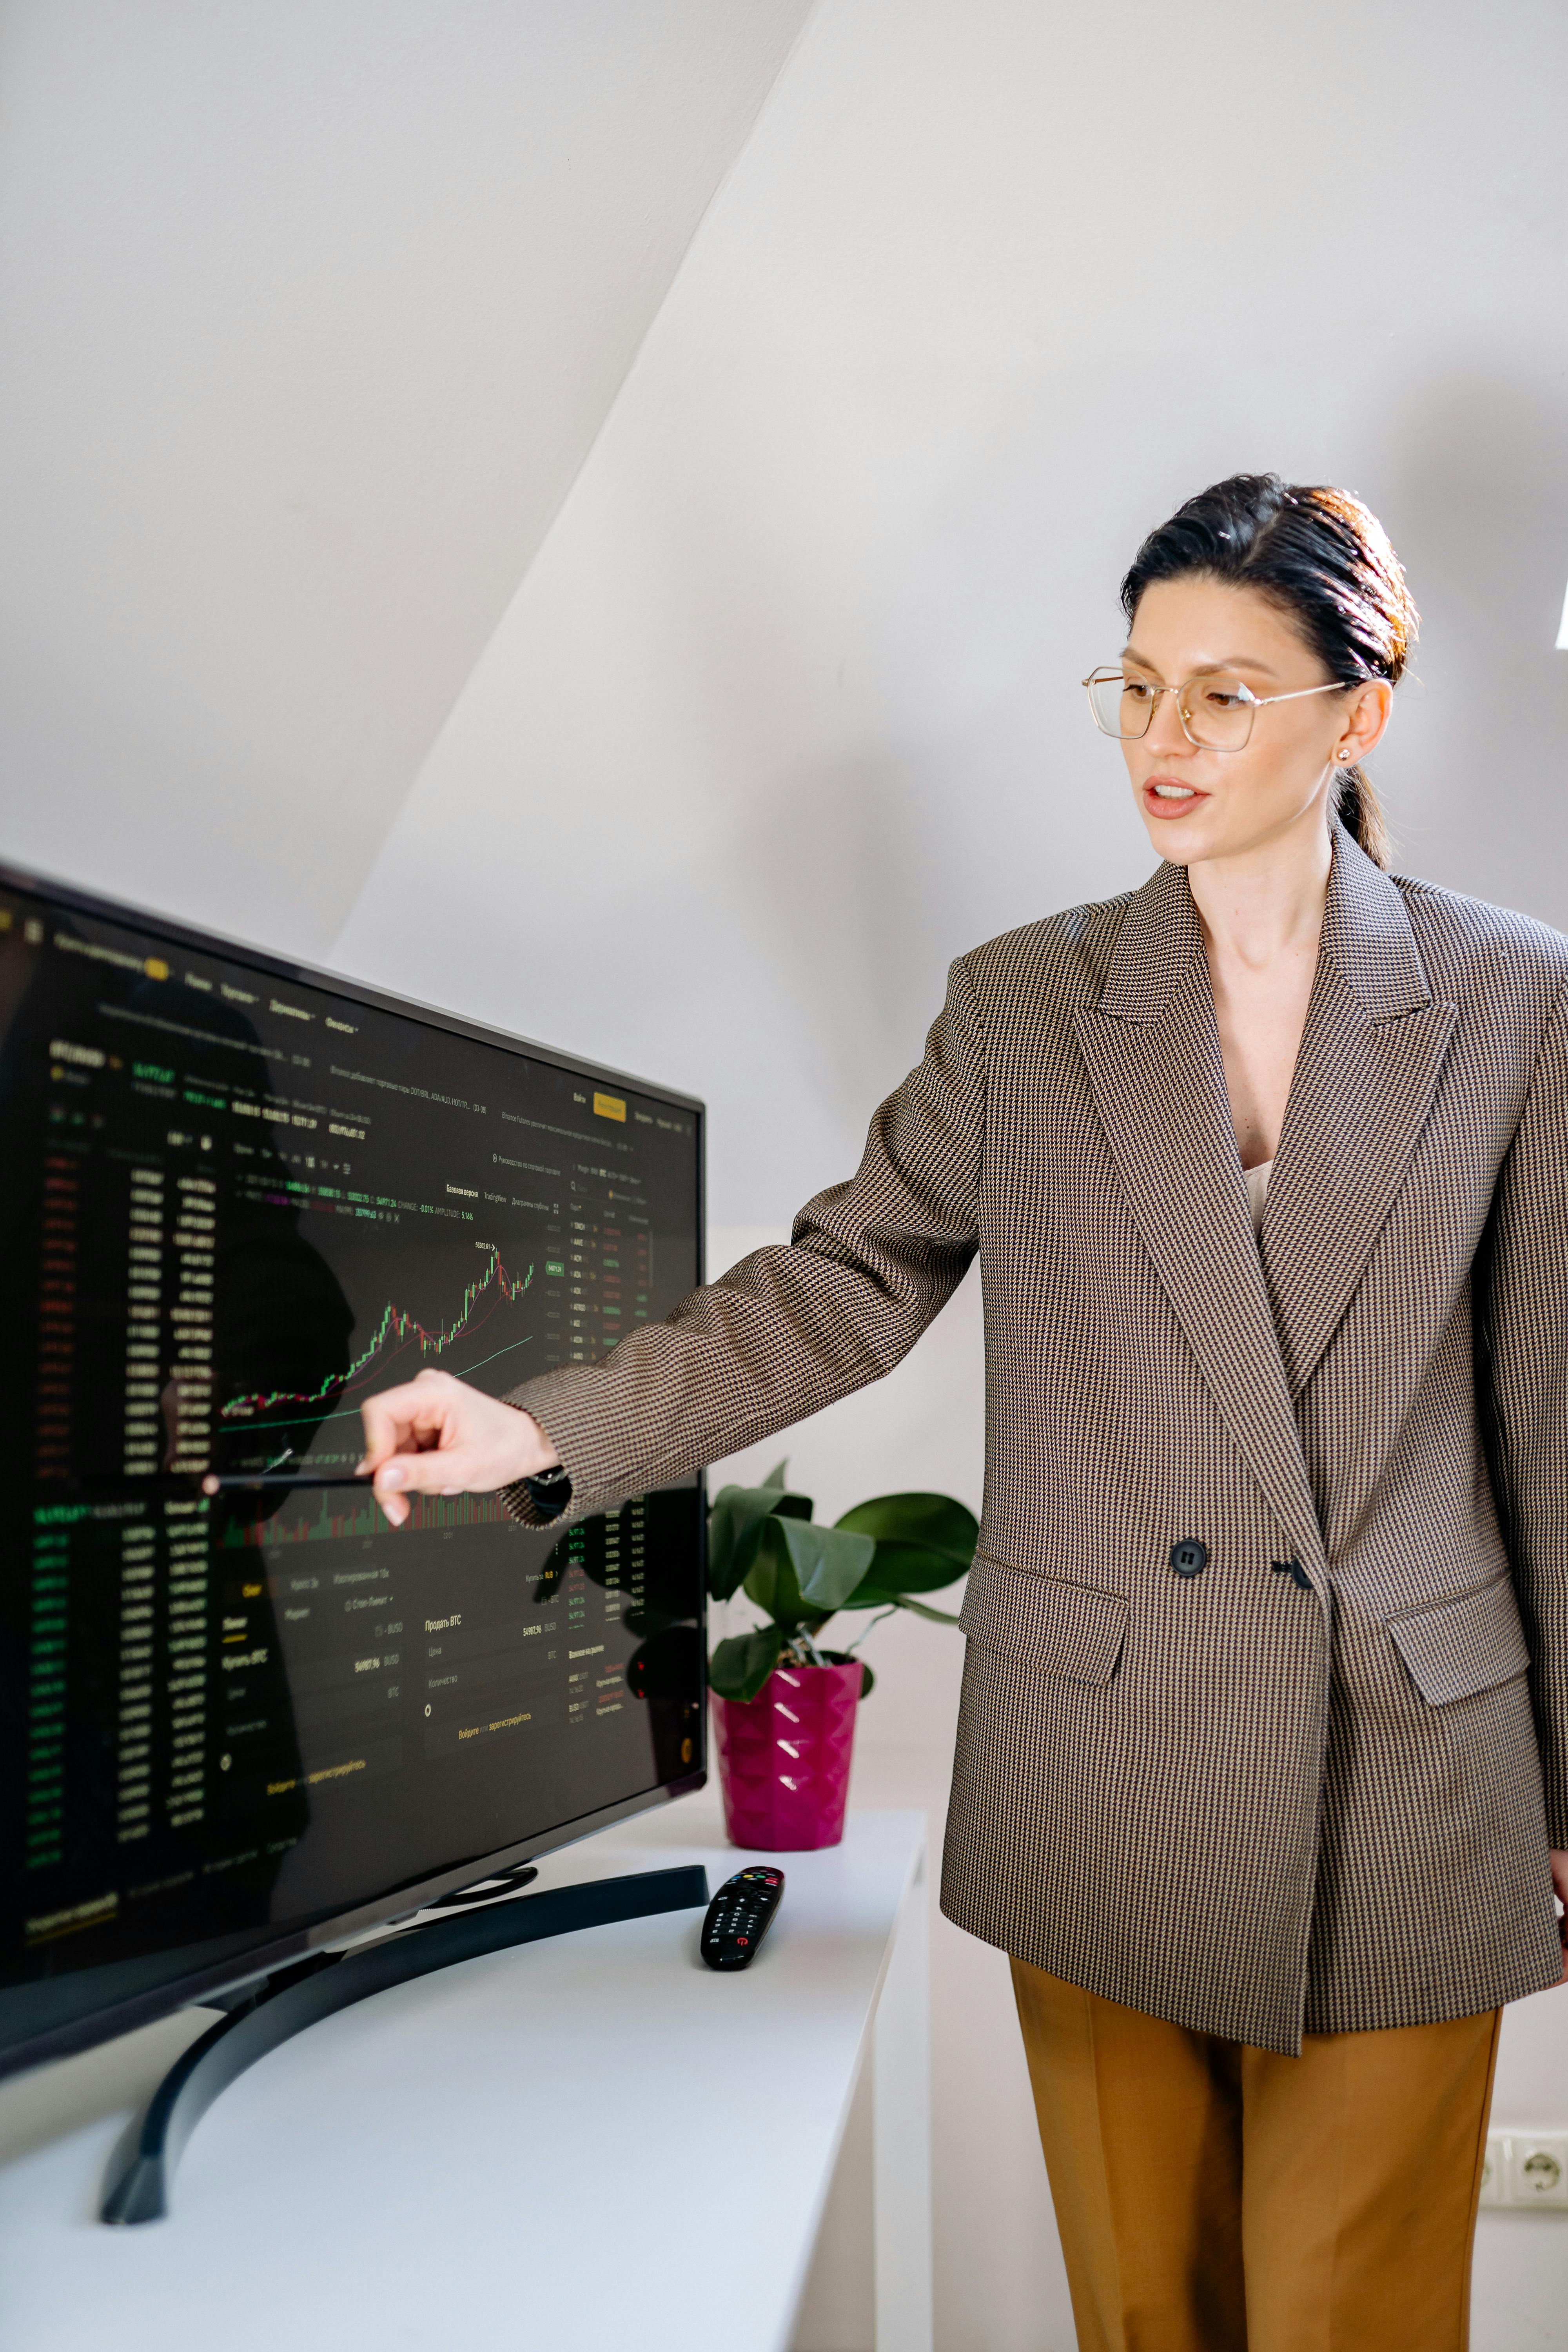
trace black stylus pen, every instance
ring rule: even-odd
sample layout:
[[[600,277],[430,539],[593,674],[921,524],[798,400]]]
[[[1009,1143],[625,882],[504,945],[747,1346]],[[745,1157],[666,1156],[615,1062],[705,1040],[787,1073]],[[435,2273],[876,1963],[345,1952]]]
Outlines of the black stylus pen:
[[[329,1488],[372,1485],[371,1477],[356,1474],[323,1475],[260,1472],[249,1474],[205,1474],[200,1480],[202,1492],[211,1495],[220,1491],[262,1488]]]

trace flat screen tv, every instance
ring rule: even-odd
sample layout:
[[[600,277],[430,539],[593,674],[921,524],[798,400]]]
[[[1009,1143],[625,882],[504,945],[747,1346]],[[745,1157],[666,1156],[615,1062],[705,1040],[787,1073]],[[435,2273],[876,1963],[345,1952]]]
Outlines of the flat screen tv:
[[[703,1782],[702,1495],[697,1479],[556,1535],[513,1525],[489,1496],[423,1499],[395,1533],[353,1479],[363,1393],[435,1365],[499,1393],[665,1314],[700,1277],[704,1114],[695,1100],[337,979],[0,867],[0,1332],[8,1405],[0,1419],[0,2074],[151,2020]]]

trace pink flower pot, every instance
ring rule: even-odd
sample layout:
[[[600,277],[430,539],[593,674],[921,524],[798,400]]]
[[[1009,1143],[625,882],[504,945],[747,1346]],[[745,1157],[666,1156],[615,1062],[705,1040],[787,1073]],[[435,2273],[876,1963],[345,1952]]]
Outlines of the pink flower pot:
[[[862,1669],[858,1660],[847,1664],[777,1668],[753,1700],[741,1703],[712,1695],[716,1752],[728,1834],[736,1846],[772,1851],[811,1850],[838,1843],[842,1838]]]

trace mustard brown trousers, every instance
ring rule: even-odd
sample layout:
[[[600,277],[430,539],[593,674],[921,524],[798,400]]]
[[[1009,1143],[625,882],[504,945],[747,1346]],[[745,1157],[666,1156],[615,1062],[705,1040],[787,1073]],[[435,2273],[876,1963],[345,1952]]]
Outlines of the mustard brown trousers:
[[[1297,2058],[1181,2028],[1081,1990],[1014,1958],[1014,1986],[1072,2299],[1079,2352],[1460,2352],[1468,2343],[1470,2263],[1501,2011],[1408,2028],[1308,2034]]]

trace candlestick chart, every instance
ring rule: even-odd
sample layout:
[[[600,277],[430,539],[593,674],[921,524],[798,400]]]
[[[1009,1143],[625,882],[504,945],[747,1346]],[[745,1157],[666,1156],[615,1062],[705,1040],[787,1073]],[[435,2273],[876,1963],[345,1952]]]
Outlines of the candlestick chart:
[[[312,1509],[291,1500],[268,1518],[249,1524],[231,1523],[225,1528],[218,1548],[225,1550],[270,1549],[353,1538],[365,1538],[392,1532],[390,1523],[372,1497],[354,1498],[351,1491],[342,1497],[324,1493]],[[466,1494],[453,1496],[416,1495],[409,1497],[410,1514],[405,1531],[450,1533],[458,1529],[505,1525],[508,1517],[496,1494]]]
[[[312,1389],[246,1393],[226,1400],[220,1408],[222,1419],[233,1423],[274,1414],[286,1406],[306,1411],[335,1402],[374,1376],[381,1381],[400,1353],[413,1352],[416,1369],[446,1357],[459,1340],[471,1336],[491,1308],[500,1304],[513,1305],[530,1289],[535,1270],[531,1262],[521,1275],[510,1274],[498,1249],[491,1249],[482,1273],[466,1286],[457,1313],[447,1323],[427,1326],[393,1299],[385,1303],[370,1339],[342,1371],[330,1374]],[[513,1340],[506,1352],[523,1342]]]

